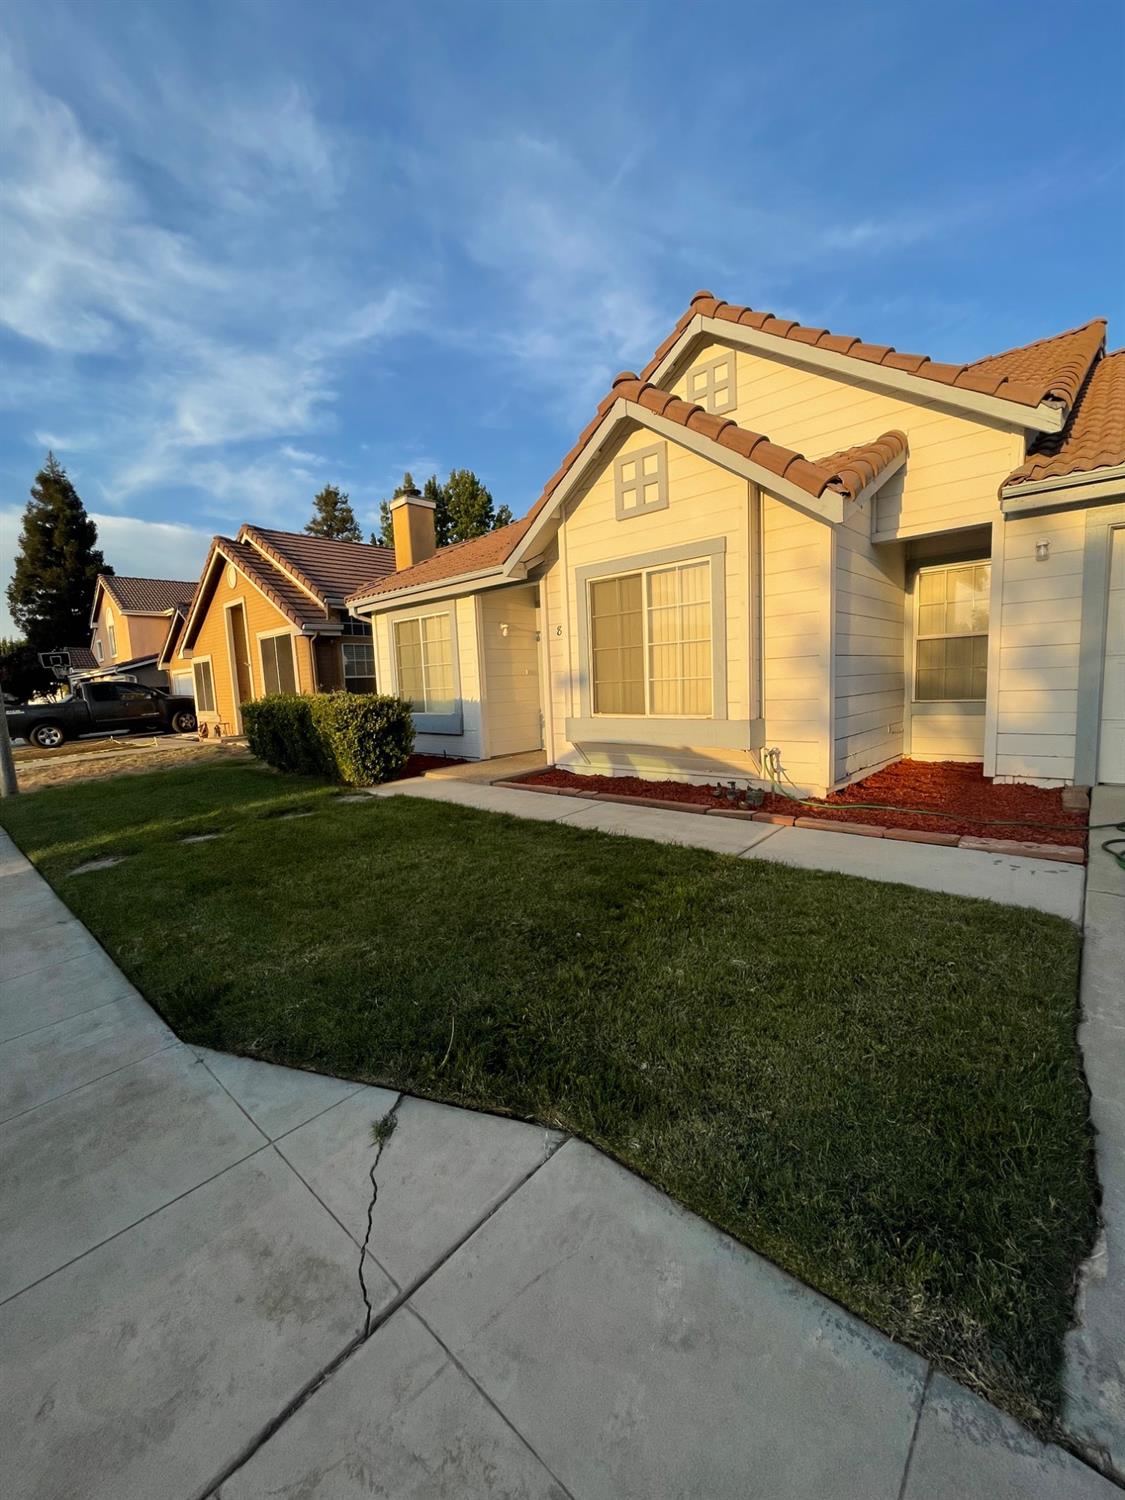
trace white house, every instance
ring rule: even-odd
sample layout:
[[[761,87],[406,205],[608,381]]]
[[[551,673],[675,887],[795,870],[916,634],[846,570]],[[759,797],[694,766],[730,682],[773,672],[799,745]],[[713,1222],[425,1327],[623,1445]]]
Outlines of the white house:
[[[435,550],[432,512],[417,494],[395,502],[396,572],[351,594],[351,612],[373,621],[380,687],[413,699],[421,748],[480,758],[543,747],[549,761],[579,771],[712,780],[717,776],[767,780],[771,762],[804,791],[821,794],[899,758],[981,761],[988,777],[1050,785],[1125,780],[1125,351],[1106,354],[1104,320],[966,365],[942,364],[722,302],[702,291],[640,375],[623,373],[525,518],[476,540]]]

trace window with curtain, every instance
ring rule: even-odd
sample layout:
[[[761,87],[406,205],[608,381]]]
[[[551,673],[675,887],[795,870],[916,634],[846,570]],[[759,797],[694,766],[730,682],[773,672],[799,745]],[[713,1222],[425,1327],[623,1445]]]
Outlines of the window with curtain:
[[[589,586],[593,710],[595,714],[709,717],[713,703],[711,588],[711,570],[709,562],[693,562],[592,581]]]
[[[286,634],[263,637],[260,642],[264,689],[266,694],[287,693],[297,692],[292,637]]]
[[[395,652],[399,695],[409,700],[417,712],[434,714],[450,714],[456,709],[454,686],[450,614],[445,613],[398,621],[394,625]]]
[[[342,646],[344,689],[356,693],[376,693],[376,678],[373,643],[369,640],[344,640]]]
[[[917,600],[914,697],[916,701],[982,701],[986,698],[990,584],[990,562],[973,562],[921,569],[917,576],[916,590]]]
[[[198,712],[215,712],[215,699],[213,681],[210,661],[201,660],[194,663],[192,669],[195,700]]]

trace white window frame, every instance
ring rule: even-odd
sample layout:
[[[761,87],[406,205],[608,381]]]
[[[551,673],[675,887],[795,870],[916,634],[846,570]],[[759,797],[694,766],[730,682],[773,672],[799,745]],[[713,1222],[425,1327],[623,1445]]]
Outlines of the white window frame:
[[[378,677],[374,637],[351,636],[341,638],[340,644],[341,656],[341,674],[344,691],[352,691],[348,686],[349,679],[370,679],[374,685],[371,691],[377,692]],[[348,673],[348,647],[362,647],[370,653],[371,663],[371,672]]]
[[[914,596],[914,609],[911,672],[911,704],[924,706],[941,703],[985,705],[988,694],[987,667],[985,689],[981,697],[959,698],[923,698],[918,696],[918,665],[919,645],[922,641],[989,638],[993,627],[991,612],[991,588],[986,592],[989,599],[989,624],[985,631],[947,631],[922,633],[920,629],[921,593],[920,581],[922,576],[939,572],[944,573],[957,568],[988,566],[990,585],[992,561],[990,557],[977,557],[920,566],[915,571],[913,592]]]
[[[668,505],[667,443],[661,442],[619,454],[614,462],[613,474],[615,513],[619,521],[665,509]],[[655,499],[646,502],[643,497],[645,489],[652,484],[656,484],[657,494]],[[645,475],[645,465],[648,460],[655,458],[655,475]],[[625,475],[625,468],[634,465],[632,478]]]
[[[95,638],[94,645],[95,657],[100,664],[104,658],[103,644],[100,635]]]
[[[696,365],[688,371],[687,398],[692,403],[701,405],[710,414],[721,415],[732,411],[737,406],[737,364],[734,350]]]
[[[589,622],[589,633],[587,670],[589,675],[591,716],[596,719],[674,719],[697,720],[701,718],[714,718],[718,691],[715,668],[714,615],[711,593],[714,585],[712,559],[706,555],[661,563],[655,562],[586,579],[586,617]],[[711,637],[708,643],[711,686],[711,705],[708,713],[686,712],[678,714],[664,711],[657,713],[652,710],[650,614],[651,609],[649,580],[652,575],[675,570],[680,571],[692,567],[706,567],[708,578],[708,594],[707,607]],[[594,631],[593,588],[598,585],[629,577],[641,577],[642,650],[643,678],[645,709],[641,714],[598,710],[595,706],[597,689],[594,667]]]
[[[294,682],[293,693],[301,692],[298,659],[295,644],[295,632],[287,628],[281,628],[256,633],[258,648],[261,683],[261,697],[269,694],[263,645],[265,640],[285,637],[289,638]],[[282,691],[279,684],[278,692]]]
[[[218,714],[217,698],[215,690],[215,683],[213,663],[210,655],[193,657],[191,665],[192,677],[192,695],[196,704],[197,714],[201,713]],[[196,667],[206,665],[207,673],[210,685],[212,704],[210,708],[205,707],[200,704],[196,677],[195,673]]]
[[[443,713],[417,709],[412,710],[416,729],[423,733],[460,735],[463,731],[463,709],[460,685],[457,623],[455,606],[445,609],[435,609],[424,612],[389,616],[390,655],[395,691],[398,696],[405,697],[401,689],[397,640],[398,625],[443,616],[448,617],[450,624],[451,680],[453,707],[450,712]],[[425,684],[425,663],[423,655],[423,678]]]
[[[116,632],[113,617],[111,612],[107,611],[106,624],[107,636],[110,654],[113,659],[117,658]]]

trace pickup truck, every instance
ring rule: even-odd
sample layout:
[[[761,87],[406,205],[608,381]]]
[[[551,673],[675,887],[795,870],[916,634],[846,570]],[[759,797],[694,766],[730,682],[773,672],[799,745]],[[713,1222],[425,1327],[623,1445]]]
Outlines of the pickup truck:
[[[169,695],[158,689],[124,681],[106,681],[77,683],[69,697],[5,708],[11,738],[22,738],[40,749],[54,749],[83,734],[139,731],[188,733],[196,729],[195,704],[190,697]]]

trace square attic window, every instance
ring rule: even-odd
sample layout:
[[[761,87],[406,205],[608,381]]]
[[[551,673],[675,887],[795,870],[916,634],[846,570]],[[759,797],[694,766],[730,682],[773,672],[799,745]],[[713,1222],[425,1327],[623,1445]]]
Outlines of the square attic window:
[[[689,371],[687,385],[687,397],[689,401],[700,405],[709,413],[718,415],[725,414],[736,407],[736,364],[734,352],[729,352],[697,365]]]
[[[666,443],[659,443],[621,456],[616,459],[614,469],[614,488],[616,515],[618,520],[667,508],[668,502]]]

